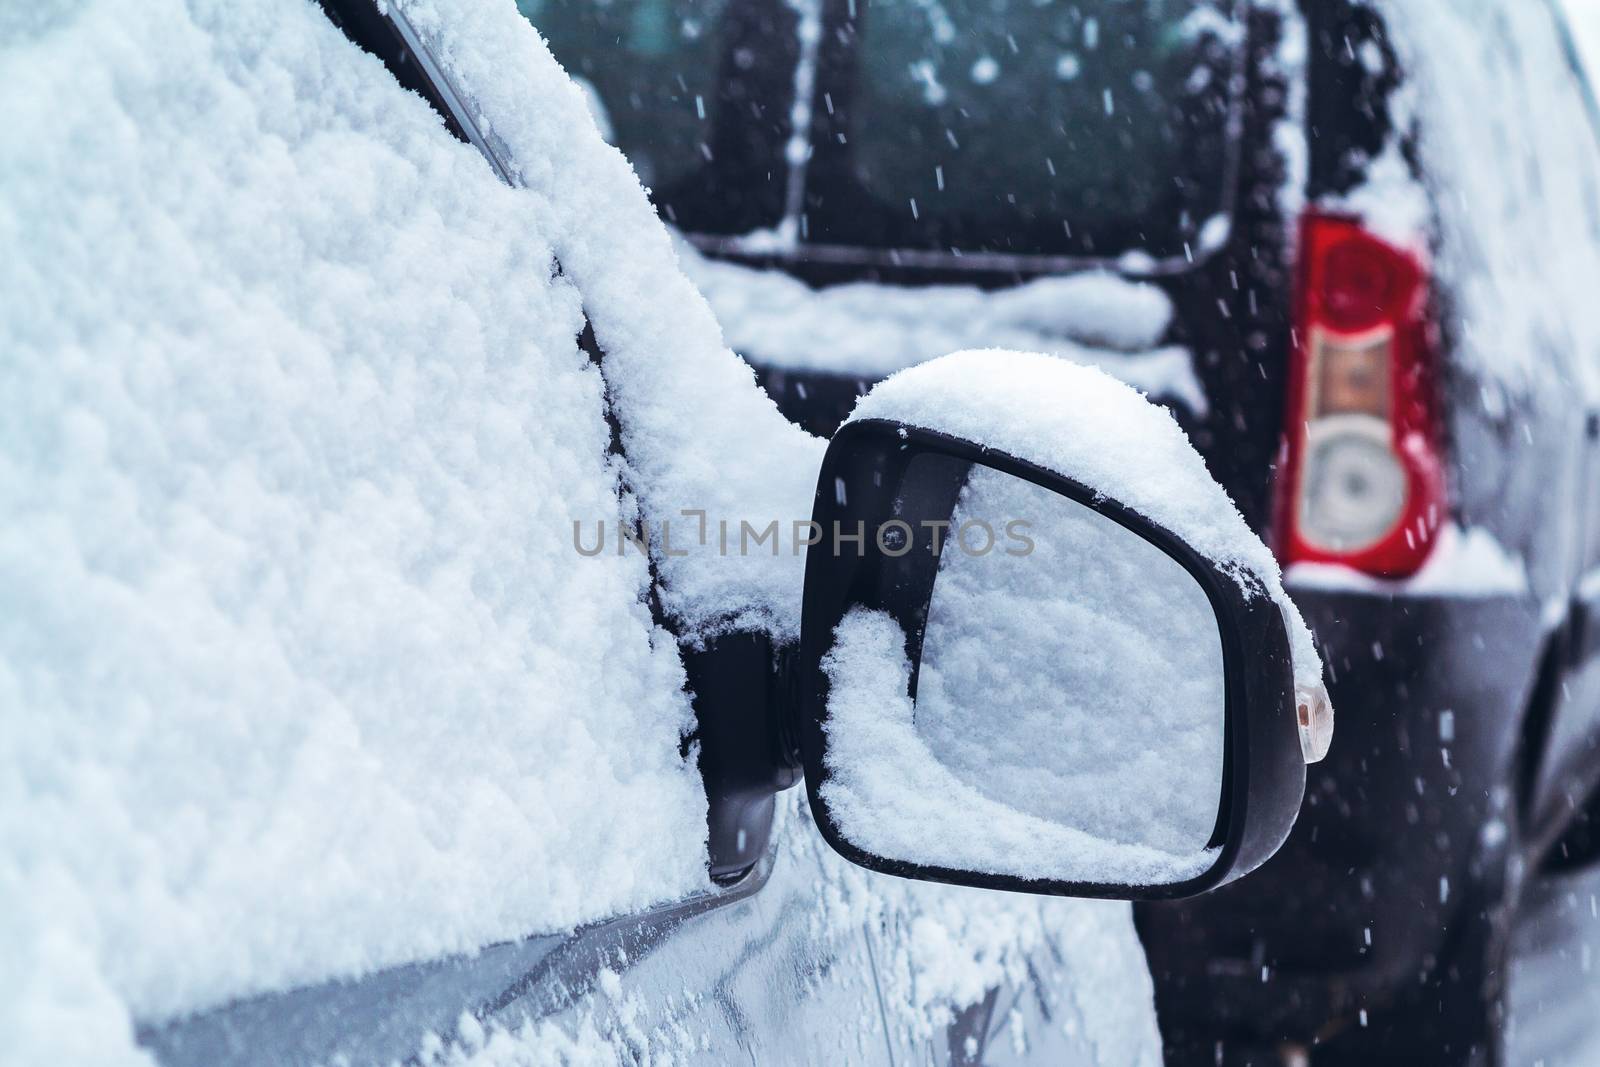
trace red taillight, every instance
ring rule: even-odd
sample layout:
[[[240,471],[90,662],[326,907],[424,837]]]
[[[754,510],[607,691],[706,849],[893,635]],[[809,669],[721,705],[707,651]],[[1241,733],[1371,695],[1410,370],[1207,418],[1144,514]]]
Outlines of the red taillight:
[[[1338,562],[1378,577],[1405,577],[1416,572],[1427,557],[1447,512],[1438,420],[1438,393],[1428,320],[1428,275],[1421,258],[1367,233],[1355,218],[1312,211],[1303,218],[1296,298],[1296,325],[1275,528],[1281,562]]]

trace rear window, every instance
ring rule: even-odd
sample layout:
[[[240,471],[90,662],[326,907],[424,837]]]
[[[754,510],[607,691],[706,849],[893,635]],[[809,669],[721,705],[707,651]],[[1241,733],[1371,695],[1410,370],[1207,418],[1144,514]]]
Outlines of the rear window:
[[[1221,233],[1231,171],[1229,125],[1243,31],[1228,0],[873,0],[860,14],[852,60],[841,77],[842,114],[818,141],[819,166],[807,185],[828,192],[815,200],[812,236],[829,243],[972,252],[1101,257],[1137,252],[1157,258],[1182,256]]]
[[[904,253],[959,254],[978,267],[984,255],[1184,261],[1226,234],[1244,29],[1234,0],[859,0],[823,5],[820,40],[805,48],[797,40],[799,5],[779,0],[518,0],[563,65],[595,92],[613,141],[628,153],[666,218],[690,234],[730,236],[783,227],[798,243],[843,259],[892,260]],[[813,107],[796,106],[796,85],[814,87]]]

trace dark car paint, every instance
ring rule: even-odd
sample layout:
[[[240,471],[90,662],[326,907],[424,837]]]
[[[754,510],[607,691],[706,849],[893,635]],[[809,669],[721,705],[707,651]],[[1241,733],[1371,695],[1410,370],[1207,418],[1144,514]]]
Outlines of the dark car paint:
[[[1532,680],[1504,670],[1503,664],[1536,661],[1542,639],[1537,609],[1523,597],[1388,597],[1320,592],[1295,594],[1331,666],[1331,696],[1340,715],[1337,740],[1325,762],[1310,769],[1305,805],[1287,843],[1254,877],[1192,901],[1136,907],[1136,916],[1163,999],[1163,1026],[1171,1036],[1202,1030],[1211,1037],[1305,1041],[1363,1027],[1391,1037],[1390,1055],[1416,1046],[1410,1028],[1430,1012],[1406,992],[1437,998],[1458,938],[1499,909],[1520,847],[1512,788],[1521,739],[1520,717],[1506,712],[1527,704]]]
[[[1505,933],[1523,879],[1573,812],[1540,768],[1565,767],[1569,792],[1582,800],[1600,769],[1593,757],[1600,695],[1594,662],[1558,653],[1577,614],[1568,609],[1575,581],[1599,562],[1593,546],[1574,558],[1564,542],[1584,535],[1584,502],[1550,493],[1578,448],[1594,449],[1588,414],[1572,394],[1549,382],[1498,407],[1484,404],[1481,391],[1499,388],[1450,360],[1449,293],[1441,293],[1452,505],[1463,526],[1482,528],[1528,562],[1529,590],[1519,595],[1437,597],[1412,593],[1343,593],[1290,588],[1325,652],[1339,728],[1329,759],[1313,771],[1300,819],[1284,850],[1248,881],[1195,901],[1135,908],[1157,983],[1163,1025],[1178,1063],[1195,1053],[1194,1037],[1332,1044],[1342,1060],[1424,1055],[1439,1063],[1468,1059],[1498,1012]],[[1359,166],[1391,133],[1386,100],[1400,76],[1380,18],[1359,4],[1304,4],[1311,28],[1309,111],[1312,197],[1344,192],[1361,179]],[[1374,41],[1387,58],[1383,71],[1368,71],[1354,54],[1361,41]],[[1438,721],[1450,711],[1455,740],[1443,741]],[[1539,358],[1571,361],[1582,354],[1551,349]]]

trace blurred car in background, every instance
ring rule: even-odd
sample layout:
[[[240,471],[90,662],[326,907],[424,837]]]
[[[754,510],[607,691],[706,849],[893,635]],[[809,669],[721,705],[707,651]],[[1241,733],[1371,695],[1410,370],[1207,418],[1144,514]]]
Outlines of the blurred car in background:
[[[1530,871],[1594,862],[1600,709],[1600,409],[1600,163],[1593,103],[1556,10],[1531,0],[1197,0],[928,3],[905,0],[630,0],[606,4],[520,0],[685,242],[681,257],[760,380],[794,422],[829,433],[873,380],[976,339],[1096,363],[1168,404],[1251,525],[1270,539],[1329,663],[1340,738],[1312,778],[1290,843],[1253,878],[1188,902],[1137,906],[1171,1063],[1256,1062],[1302,1047],[1319,1062],[1499,1062],[1507,934]]]

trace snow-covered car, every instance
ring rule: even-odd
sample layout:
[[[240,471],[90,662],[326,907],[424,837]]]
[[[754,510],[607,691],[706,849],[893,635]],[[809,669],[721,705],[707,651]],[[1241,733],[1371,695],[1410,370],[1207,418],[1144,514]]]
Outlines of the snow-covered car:
[[[139,8],[98,0],[36,4],[0,12],[0,292],[0,958],[0,1059],[20,1063],[284,1064],[902,1061],[1154,1064],[1160,1056],[1149,981],[1126,900],[1192,895],[1247,875],[1286,837],[1331,724],[1319,658],[1271,557],[1168,413],[1102,372],[1036,353],[958,352],[883,382],[828,443],[791,425],[727,346],[624,156],[602,140],[584,96],[510,2],[462,0],[152,0]]]
[[[1315,1062],[1456,1062],[1499,1053],[1506,938],[1526,871],[1595,860],[1600,696],[1600,314],[1600,167],[1592,103],[1554,8],[1542,0],[1083,0],[1070,3],[880,1],[581,4],[523,3],[686,240],[685,265],[782,410],[815,433],[829,433],[878,378],[954,348],[996,343],[1094,363],[1168,404],[1256,531],[1271,540],[1329,663],[1342,740],[1314,773],[1294,836],[1259,877],[1188,902],[1137,907],[1174,1063],[1316,1046]]]

